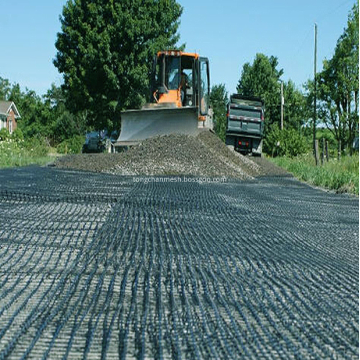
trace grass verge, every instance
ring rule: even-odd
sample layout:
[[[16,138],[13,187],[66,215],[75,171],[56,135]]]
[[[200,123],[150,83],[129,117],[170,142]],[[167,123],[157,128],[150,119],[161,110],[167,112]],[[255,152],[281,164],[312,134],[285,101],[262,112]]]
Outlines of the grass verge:
[[[285,157],[269,158],[270,161],[292,173],[298,179],[313,185],[333,190],[339,193],[350,193],[359,195],[359,158],[358,154],[351,156],[343,156],[340,161],[333,159],[321,166],[316,166],[312,154],[307,154],[291,158]]]
[[[0,168],[6,168],[24,166],[37,164],[35,165],[45,165],[50,163],[54,161],[55,160],[53,156],[34,157],[30,156],[15,156],[7,157],[5,160],[0,154]]]
[[[6,168],[13,167],[24,166],[32,164],[43,165],[54,161],[55,154],[50,154],[51,148],[37,143],[32,142],[32,143],[17,142],[9,140],[0,142],[0,168]]]

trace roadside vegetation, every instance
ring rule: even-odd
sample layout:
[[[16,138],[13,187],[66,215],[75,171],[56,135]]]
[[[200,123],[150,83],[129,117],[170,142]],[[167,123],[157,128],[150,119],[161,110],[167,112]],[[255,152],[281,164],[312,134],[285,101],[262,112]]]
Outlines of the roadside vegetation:
[[[23,166],[33,164],[43,165],[50,162],[55,158],[49,154],[51,154],[51,148],[42,140],[44,139],[34,137],[30,139],[24,140],[21,130],[17,129],[10,135],[6,129],[0,129],[0,168]]]
[[[328,162],[326,159],[326,153],[322,154],[323,149],[319,149],[320,153],[320,157],[318,166],[316,166],[315,160],[312,149],[312,137],[310,134],[306,135],[301,135],[293,129],[285,129],[281,131],[278,126],[274,126],[265,140],[265,145],[268,150],[268,158],[270,161],[292,173],[295,177],[310,184],[332,190],[341,193],[347,192],[359,195],[359,154],[352,148],[348,148],[343,150],[339,160],[337,143],[330,131],[326,129],[319,129],[317,132],[317,138],[321,145],[325,140],[328,144]]]
[[[308,153],[291,158],[285,156],[273,158],[270,158],[270,161],[292,173],[295,177],[310,184],[332,190],[341,193],[345,192],[359,195],[359,158],[358,154],[351,156],[342,156],[340,160],[332,159],[320,166],[315,166],[314,157],[312,153]]]
[[[51,147],[47,139],[41,136],[35,136],[25,139],[21,130],[17,129],[10,135],[8,131],[4,128],[0,130],[0,168],[24,166],[32,164],[43,165],[53,162],[55,159],[63,154],[68,154],[79,153],[84,142],[84,136],[73,137],[60,143],[55,147]]]

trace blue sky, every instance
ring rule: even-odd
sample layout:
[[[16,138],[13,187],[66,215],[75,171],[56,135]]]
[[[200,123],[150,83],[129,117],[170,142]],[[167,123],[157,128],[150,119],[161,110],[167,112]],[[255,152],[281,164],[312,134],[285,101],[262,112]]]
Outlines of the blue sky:
[[[337,41],[347,24],[348,14],[356,0],[226,0],[222,1],[196,0],[178,0],[184,9],[181,19],[180,34],[180,43],[186,43],[186,51],[195,51],[210,59],[211,85],[223,83],[229,93],[235,92],[243,64],[254,61],[256,53],[263,53],[268,56],[273,55],[279,59],[279,67],[284,69],[283,81],[292,80],[300,88],[308,79],[313,77],[314,37],[314,23],[318,23],[318,57],[317,66],[320,71],[323,59],[332,57]],[[0,53],[0,77],[7,79],[12,83],[19,83],[23,91],[27,87],[42,96],[52,84],[61,85],[62,77],[52,63],[56,53],[55,45],[56,35],[60,30],[59,17],[67,0],[39,0],[35,1],[21,0],[0,0],[2,19],[0,23],[1,44]]]

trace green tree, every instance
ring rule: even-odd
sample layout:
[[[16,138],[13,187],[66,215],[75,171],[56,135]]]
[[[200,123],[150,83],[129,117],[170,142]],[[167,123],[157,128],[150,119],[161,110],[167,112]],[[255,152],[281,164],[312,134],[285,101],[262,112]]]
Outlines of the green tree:
[[[213,110],[213,118],[214,130],[217,135],[221,138],[221,140],[225,141],[226,131],[226,117],[228,98],[228,94],[223,83],[219,85],[212,86],[210,96],[210,103]]]
[[[119,127],[120,111],[124,109],[140,107],[148,93],[149,82],[152,59],[156,52],[162,49],[174,48],[179,38],[177,32],[182,11],[182,7],[174,0],[110,0],[105,2],[101,0],[68,0],[63,9],[61,20],[62,32],[58,34],[56,43],[57,53],[54,63],[64,78],[64,89],[67,96],[67,103],[71,111],[75,113],[86,110],[88,114],[87,123],[98,129],[105,128],[114,128]]]
[[[9,97],[9,100],[15,103],[20,113],[21,117],[18,121],[18,126],[22,131],[25,138],[36,136],[49,137],[51,133],[49,111],[43,102],[41,97],[36,94],[33,90],[26,89],[25,92],[21,91],[19,84],[14,84],[11,89]]]
[[[11,101],[15,103],[20,113],[21,117],[17,122],[25,137],[28,137],[36,135],[45,136],[49,135],[49,123],[45,108],[41,98],[34,91],[26,89],[25,92],[21,91],[20,85],[17,83],[11,85],[8,79],[0,78],[0,99]]]
[[[26,139],[34,137],[44,138],[43,140],[54,145],[71,138],[75,136],[84,135],[87,129],[86,124],[87,115],[86,110],[75,115],[66,108],[65,95],[61,87],[57,87],[53,84],[43,97],[38,96],[34,91],[26,89],[22,91],[19,84],[10,84],[9,80],[0,78],[0,99],[14,101],[22,117],[18,120],[18,129]]]
[[[49,123],[52,141],[55,145],[75,136],[82,135],[86,132],[86,116],[83,115],[87,112],[82,112],[75,115],[73,114],[67,109],[65,101],[65,95],[61,87],[57,87],[54,83],[44,96],[44,103],[48,113]]]
[[[295,84],[290,80],[283,84],[284,106],[284,128],[291,128],[296,130],[301,134],[301,130],[306,123],[306,121],[308,114],[307,107],[306,98],[302,92],[296,88]]]
[[[277,123],[271,125],[267,135],[264,141],[264,151],[273,156],[281,156],[294,157],[298,155],[306,153],[309,149],[307,145],[305,137],[300,135],[294,128],[289,128],[281,130],[280,129]]]
[[[0,78],[0,100],[8,100],[10,95],[11,90],[11,86],[9,80],[5,79],[1,77]]]
[[[249,63],[245,63],[243,67],[240,79],[237,86],[237,92],[242,95],[249,96],[258,96],[265,102],[265,134],[267,131],[270,124],[280,121],[280,79],[283,73],[282,69],[278,70],[278,59],[273,56],[268,57],[258,52],[252,65]]]
[[[341,140],[342,144],[352,149],[351,145],[358,129],[359,119],[359,24],[359,7],[357,2],[353,7],[349,15],[347,27],[344,32],[340,37],[336,45],[334,54],[332,58],[323,62],[323,70],[317,76],[318,88],[318,92],[317,96],[319,100],[318,107],[318,114],[320,119],[334,135],[337,141]]]

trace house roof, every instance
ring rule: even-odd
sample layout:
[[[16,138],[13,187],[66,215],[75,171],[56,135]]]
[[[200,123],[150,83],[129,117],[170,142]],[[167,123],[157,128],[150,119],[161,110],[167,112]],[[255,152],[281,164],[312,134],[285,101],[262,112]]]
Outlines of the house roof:
[[[15,115],[15,118],[19,118],[21,117],[19,112],[16,107],[15,103],[11,101],[4,101],[0,100],[0,115],[8,115],[11,109],[12,109]]]

